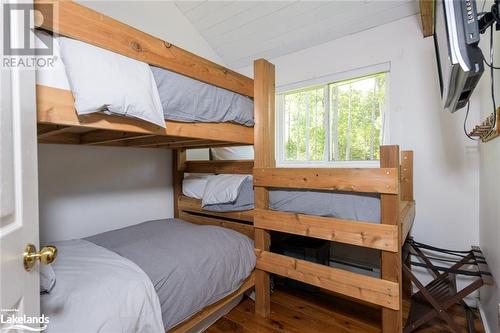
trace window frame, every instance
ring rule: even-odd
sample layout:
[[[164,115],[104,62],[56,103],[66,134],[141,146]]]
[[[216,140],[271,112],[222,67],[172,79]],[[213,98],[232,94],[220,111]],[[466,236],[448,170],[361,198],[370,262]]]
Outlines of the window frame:
[[[389,121],[390,111],[389,107],[390,95],[390,62],[363,67],[319,77],[314,79],[301,81],[294,83],[280,86],[276,88],[276,160],[277,166],[288,167],[317,167],[362,168],[376,168],[380,166],[380,160],[356,161],[329,161],[330,145],[330,106],[329,85],[336,82],[349,80],[382,73],[386,75],[383,124],[383,135],[381,145],[389,142]],[[324,121],[325,129],[325,136],[328,138],[325,143],[325,156],[323,161],[290,161],[285,159],[285,130],[284,97],[286,93],[298,92],[320,87],[323,87],[325,92],[325,117]]]

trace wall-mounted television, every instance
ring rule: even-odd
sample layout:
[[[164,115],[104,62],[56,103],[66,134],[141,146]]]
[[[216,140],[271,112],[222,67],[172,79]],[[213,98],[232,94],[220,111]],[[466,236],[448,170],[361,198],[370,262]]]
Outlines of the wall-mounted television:
[[[437,0],[435,11],[435,28],[434,39],[438,65],[443,109],[453,112],[465,107],[484,70],[482,54],[478,45],[480,38],[480,34],[476,4],[475,0]]]

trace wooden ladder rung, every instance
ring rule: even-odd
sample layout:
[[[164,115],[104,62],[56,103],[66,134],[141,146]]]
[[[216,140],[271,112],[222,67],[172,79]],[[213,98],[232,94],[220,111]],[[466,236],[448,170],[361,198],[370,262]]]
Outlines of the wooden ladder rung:
[[[292,234],[338,242],[387,251],[396,252],[399,250],[398,236],[398,225],[388,225],[326,217],[277,211],[266,209],[254,209],[254,227],[262,229],[283,232]]]
[[[398,283],[351,272],[282,255],[260,250],[256,250],[257,262],[257,269],[276,274],[309,284],[337,293],[394,310],[399,310],[400,306],[399,299],[400,295]]]
[[[297,189],[326,190],[370,193],[399,194],[399,172],[398,168],[299,168],[254,168],[254,186],[261,187],[286,188]]]

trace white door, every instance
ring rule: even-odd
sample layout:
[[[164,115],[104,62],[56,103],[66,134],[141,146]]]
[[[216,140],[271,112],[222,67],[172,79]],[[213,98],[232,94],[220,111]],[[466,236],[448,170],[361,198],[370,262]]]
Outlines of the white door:
[[[39,269],[37,265],[29,272],[24,269],[23,256],[25,245],[30,242],[38,247],[38,199],[37,176],[37,149],[35,95],[35,72],[31,69],[12,68],[8,69],[2,66],[4,58],[4,30],[10,31],[11,40],[15,43],[21,41],[25,32],[23,15],[12,15],[11,26],[6,28],[3,13],[5,9],[5,1],[1,0],[2,9],[0,25],[0,47],[2,47],[2,61],[0,73],[0,218],[0,313],[3,323],[0,323],[0,331],[14,324],[25,325],[21,320],[12,324],[11,316],[22,317],[39,317]]]

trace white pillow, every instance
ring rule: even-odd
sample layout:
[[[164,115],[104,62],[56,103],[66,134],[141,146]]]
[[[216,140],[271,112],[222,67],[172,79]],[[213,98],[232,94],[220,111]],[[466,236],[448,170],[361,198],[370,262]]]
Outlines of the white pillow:
[[[53,66],[36,67],[36,83],[40,85],[66,90],[71,90],[67,77],[66,71],[60,55],[60,49],[58,41],[58,38],[51,35],[44,31],[37,30],[35,33],[36,37],[35,42],[36,49],[45,47],[44,41],[47,40],[52,39],[53,49]]]
[[[49,293],[50,293],[53,288],[54,287],[56,282],[56,278],[55,273],[52,267],[52,265],[40,265],[40,292]]]
[[[215,174],[207,174],[189,173],[185,173],[184,176],[182,189],[184,195],[193,198],[198,199],[202,199],[208,179]]]
[[[79,115],[82,115],[99,111],[107,111],[121,115],[135,117],[165,128],[165,123],[160,99],[156,84],[149,65],[113,52],[102,49],[80,41],[64,37],[59,37],[59,44],[62,58],[75,101],[75,107]]]
[[[254,151],[253,146],[240,146],[238,147],[234,147],[214,148],[210,148],[212,160],[254,160]]]
[[[202,200],[202,207],[209,205],[232,203],[235,202],[240,192],[240,190],[245,180],[253,176],[249,175],[222,174],[218,175],[210,176],[205,187]]]

